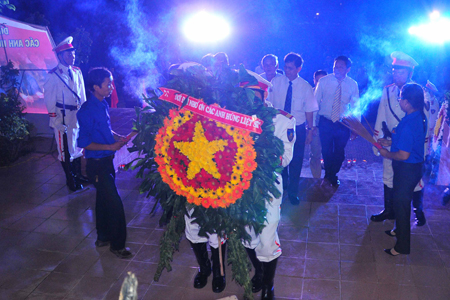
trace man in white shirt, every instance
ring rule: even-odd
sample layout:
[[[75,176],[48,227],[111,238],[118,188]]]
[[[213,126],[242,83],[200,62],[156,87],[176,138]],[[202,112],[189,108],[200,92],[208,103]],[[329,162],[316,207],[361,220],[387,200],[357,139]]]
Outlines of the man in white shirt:
[[[319,131],[322,148],[322,155],[324,160],[325,178],[332,186],[338,187],[340,183],[338,179],[337,175],[345,158],[345,147],[350,136],[350,130],[340,122],[341,118],[347,115],[351,114],[360,120],[359,101],[359,95],[358,84],[354,80],[347,76],[351,66],[351,60],[344,56],[340,56],[335,59],[333,69],[334,73],[328,75],[320,79],[315,90],[315,95],[318,103],[320,103],[319,116]]]
[[[285,67],[284,65],[285,75],[272,78],[272,87],[269,92],[269,100],[275,108],[283,110],[292,115],[296,120],[296,141],[294,147],[294,152],[292,161],[283,171],[283,186],[285,191],[287,189],[290,202],[295,205],[299,204],[298,189],[303,160],[305,144],[309,144],[312,138],[313,118],[313,112],[318,110],[318,106],[313,93],[312,86],[298,75],[302,68],[303,60],[299,54],[293,53],[289,53],[284,57]]]
[[[264,79],[270,82],[272,81],[272,79],[278,76],[282,76],[282,74],[277,73],[278,65],[279,67],[278,61],[278,57],[272,54],[267,54],[262,58],[261,62],[262,68],[264,71],[264,73],[260,74]]]

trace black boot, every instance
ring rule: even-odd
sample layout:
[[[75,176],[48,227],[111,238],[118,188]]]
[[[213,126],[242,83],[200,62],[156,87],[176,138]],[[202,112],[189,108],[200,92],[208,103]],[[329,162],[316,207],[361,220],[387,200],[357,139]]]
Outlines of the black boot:
[[[221,246],[222,254],[222,260],[223,266],[224,276],[221,275],[220,266],[219,252],[219,248],[215,249],[216,248],[211,247],[211,254],[213,273],[213,279],[212,286],[213,292],[218,293],[222,292],[225,288],[226,287],[225,268],[226,265],[225,260],[226,244],[222,244]]]
[[[261,295],[261,299],[264,300],[270,300],[274,299],[274,280],[276,269],[278,258],[269,262],[263,262],[263,273],[264,271],[263,280],[263,286]]]
[[[88,178],[82,175],[81,166],[81,157],[74,159],[71,163],[72,172],[77,182],[81,184],[88,184],[89,182]]]
[[[426,224],[426,220],[423,211],[423,188],[422,190],[414,192],[413,195],[413,204],[414,210],[416,217],[415,222],[416,226],[422,226]]]
[[[199,265],[199,271],[196,276],[194,280],[194,288],[200,289],[204,287],[207,283],[207,279],[211,273],[211,263],[208,256],[207,247],[207,243],[194,243],[190,242],[191,246],[192,247],[198,263]]]
[[[255,250],[253,249],[246,248],[247,253],[251,261],[253,266],[255,269],[255,273],[252,279],[251,278],[252,286],[252,292],[255,293],[259,292],[262,288],[263,282],[263,266],[261,262],[257,258]]]
[[[61,161],[62,166],[64,170],[66,177],[66,184],[72,192],[73,191],[83,189],[83,186],[79,183],[77,181],[72,172],[70,167],[69,167],[65,164],[66,163]]]
[[[442,198],[442,205],[447,205],[450,201],[450,187],[447,187],[444,191]]]
[[[395,215],[393,207],[393,188],[390,188],[385,185],[384,186],[384,210],[377,214],[372,215],[370,219],[375,222],[381,222],[387,219],[391,219],[389,220],[395,219]]]

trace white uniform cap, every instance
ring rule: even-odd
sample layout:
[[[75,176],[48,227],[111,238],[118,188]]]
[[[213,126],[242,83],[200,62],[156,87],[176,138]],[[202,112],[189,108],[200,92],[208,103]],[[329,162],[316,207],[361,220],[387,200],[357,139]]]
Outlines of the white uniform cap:
[[[414,67],[418,66],[418,63],[410,56],[400,51],[396,51],[391,54],[391,58],[393,59],[392,66],[405,67],[409,68],[414,69]]]

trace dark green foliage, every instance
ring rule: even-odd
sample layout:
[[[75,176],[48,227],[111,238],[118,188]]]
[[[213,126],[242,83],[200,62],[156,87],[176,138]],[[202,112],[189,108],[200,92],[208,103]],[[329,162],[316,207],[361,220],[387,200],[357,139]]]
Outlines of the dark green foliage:
[[[3,13],[3,10],[4,8],[14,11],[16,10],[16,7],[12,4],[9,3],[9,0],[0,0],[0,13]]]
[[[249,82],[249,86],[256,84],[256,79],[248,74],[242,66],[239,72],[229,69],[224,69],[218,78],[207,74],[201,66],[196,66],[183,70],[177,69],[172,71],[173,79],[167,83],[167,87],[181,92],[204,101],[208,104],[217,103],[229,110],[252,116],[255,115],[263,121],[262,134],[252,134],[255,144],[257,168],[253,173],[250,188],[245,191],[241,199],[227,208],[208,208],[188,204],[186,198],[175,194],[163,180],[157,170],[158,166],[154,160],[155,137],[170,109],[175,107],[173,104],[159,100],[156,96],[144,99],[150,106],[143,109],[136,109],[137,119],[133,128],[139,132],[133,142],[133,146],[129,150],[139,152],[140,157],[127,165],[126,169],[138,169],[137,177],[144,179],[140,187],[140,192],[156,198],[154,210],[159,203],[165,212],[162,217],[161,223],[166,223],[167,211],[173,210],[173,216],[161,241],[160,260],[154,280],[159,278],[163,269],[171,270],[170,264],[174,251],[178,249],[178,243],[184,230],[184,216],[188,208],[194,208],[193,216],[201,228],[200,235],[205,236],[209,233],[217,233],[222,237],[228,238],[229,247],[228,260],[232,265],[233,277],[239,284],[244,286],[247,298],[252,299],[251,286],[249,275],[250,265],[242,241],[251,239],[245,228],[253,227],[256,233],[260,233],[264,226],[266,212],[265,203],[271,201],[273,195],[278,198],[281,194],[275,185],[276,172],[280,172],[280,158],[284,150],[282,142],[274,136],[273,119],[277,112],[275,109],[265,106],[263,102],[254,96],[254,90],[239,87],[239,82]]]
[[[0,165],[6,165],[16,160],[19,156],[24,148],[26,139],[28,139],[30,130],[32,125],[25,119],[23,111],[25,109],[18,96],[18,90],[17,92],[18,83],[17,78],[19,74],[19,70],[15,69],[13,63],[10,61],[7,65],[0,68],[1,75],[0,82],[1,91],[0,96]]]

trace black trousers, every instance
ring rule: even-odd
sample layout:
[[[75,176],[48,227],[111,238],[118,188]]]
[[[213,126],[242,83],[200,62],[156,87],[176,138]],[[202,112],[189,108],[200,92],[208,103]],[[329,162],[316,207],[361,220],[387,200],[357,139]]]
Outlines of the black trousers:
[[[413,197],[414,189],[422,177],[422,167],[423,163],[407,163],[399,161],[394,161],[392,162],[394,174],[393,181],[393,196],[394,210],[396,217],[395,230],[397,241],[394,250],[403,254],[410,254],[410,227],[411,205],[411,201]]]
[[[298,194],[299,184],[302,167],[304,155],[305,143],[306,137],[306,133],[305,124],[301,124],[296,126],[296,140],[294,144],[294,148],[293,157],[289,165],[285,169],[284,167],[282,174],[284,191],[286,186],[287,188],[289,197],[296,197]]]
[[[339,122],[334,123],[330,120],[322,116],[321,115],[319,123],[319,134],[322,147],[322,154],[324,162],[325,173],[324,177],[333,183],[337,182],[337,174],[340,170],[342,164],[345,159],[345,148],[350,136],[350,130]]]
[[[101,159],[87,159],[86,170],[88,176],[90,180],[94,185],[96,189],[96,205],[95,209],[96,219],[96,225],[98,240],[105,241],[110,241],[110,247],[114,250],[120,250],[125,247],[126,235],[126,226],[125,215],[122,201],[115,185],[115,172],[113,162],[113,156]]]

